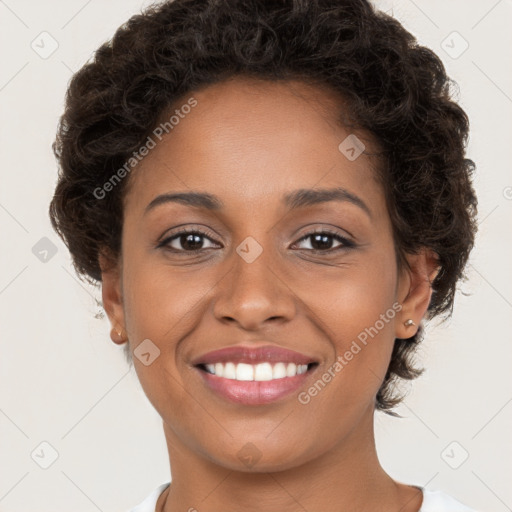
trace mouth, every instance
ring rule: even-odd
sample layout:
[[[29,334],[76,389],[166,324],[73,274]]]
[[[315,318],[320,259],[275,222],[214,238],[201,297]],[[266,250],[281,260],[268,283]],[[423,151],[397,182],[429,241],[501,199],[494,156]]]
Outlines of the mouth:
[[[279,362],[272,364],[269,362],[264,362],[257,364],[238,363],[231,361],[225,363],[221,362],[213,364],[201,364],[197,365],[198,368],[212,375],[226,379],[240,381],[254,381],[259,382],[275,380],[294,377],[305,373],[319,364],[314,362],[307,364],[296,364],[292,362]]]
[[[230,347],[209,353],[203,356],[193,365],[199,372],[204,384],[217,395],[232,402],[248,405],[262,405],[279,400],[289,395],[303,386],[318,366],[319,362],[303,354],[278,347],[268,345],[263,347]]]

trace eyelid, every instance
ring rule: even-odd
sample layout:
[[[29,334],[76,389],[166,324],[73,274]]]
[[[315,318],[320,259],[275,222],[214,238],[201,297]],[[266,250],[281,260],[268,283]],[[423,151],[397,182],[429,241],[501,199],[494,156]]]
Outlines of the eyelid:
[[[293,245],[294,245],[316,234],[327,234],[338,240],[342,244],[340,247],[323,250],[308,249],[307,252],[319,252],[323,253],[334,252],[339,249],[346,248],[352,248],[356,246],[356,243],[349,238],[341,234],[337,231],[331,228],[324,228],[316,228],[307,232],[300,237]]]
[[[191,224],[186,224],[187,227],[178,226],[167,232],[163,235],[157,243],[157,248],[164,247],[168,244],[171,239],[174,239],[181,235],[195,233],[199,233],[214,243],[219,244],[215,239],[217,236],[214,232],[204,226]],[[176,251],[179,252],[195,252],[193,251]]]
[[[164,235],[161,237],[161,241],[177,234],[181,234],[184,232],[199,232],[205,236],[214,237],[219,236],[215,232],[208,228],[200,224],[192,224],[186,223],[188,224],[183,224],[176,226],[170,230],[166,231]]]

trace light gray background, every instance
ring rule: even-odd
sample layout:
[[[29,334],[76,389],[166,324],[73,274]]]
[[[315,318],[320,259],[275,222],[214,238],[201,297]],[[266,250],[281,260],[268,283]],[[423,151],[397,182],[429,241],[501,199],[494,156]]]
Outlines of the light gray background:
[[[168,459],[160,419],[143,394],[133,370],[129,374],[120,348],[110,341],[108,320],[96,318],[100,292],[76,279],[65,247],[51,229],[47,211],[57,174],[51,147],[69,78],[122,23],[148,3],[140,0],[46,0],[0,0],[0,151],[1,159],[0,215],[1,237],[0,266],[0,511],[123,511],[137,504],[159,484],[169,479]],[[405,404],[398,409],[405,419],[393,419],[378,413],[376,421],[378,450],[384,467],[398,480],[445,491],[479,510],[498,512],[512,510],[512,383],[510,378],[512,317],[512,174],[510,168],[510,117],[512,106],[512,80],[510,69],[512,42],[512,2],[508,0],[377,0],[378,7],[395,15],[422,43],[436,50],[460,88],[460,101],[471,119],[471,138],[468,155],[477,162],[476,186],[480,204],[480,231],[468,270],[469,280],[458,295],[453,319],[440,326],[431,325],[419,356],[428,372],[414,383]],[[45,236],[58,248],[56,254],[41,262],[31,249]],[[58,459],[46,470],[39,465],[51,462],[51,449],[39,443],[48,442],[58,453]],[[53,38],[59,46],[47,59],[39,55],[50,50]],[[465,41],[470,45],[459,57]],[[45,30],[52,36],[39,36]]]

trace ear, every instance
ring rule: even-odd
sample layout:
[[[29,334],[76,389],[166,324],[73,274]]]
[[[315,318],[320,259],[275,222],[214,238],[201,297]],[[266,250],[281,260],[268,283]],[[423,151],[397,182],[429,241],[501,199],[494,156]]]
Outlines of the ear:
[[[128,340],[125,323],[123,303],[123,299],[120,264],[106,251],[102,250],[99,255],[99,262],[102,274],[102,296],[103,306],[111,323],[112,327],[110,334],[112,341],[117,344],[123,344]]]
[[[424,248],[417,254],[410,254],[406,255],[408,267],[403,268],[399,278],[398,291],[398,299],[402,307],[397,318],[397,323],[395,329],[395,337],[405,339],[409,338],[415,335],[430,303],[432,292],[431,284],[437,275],[440,269],[438,257],[434,251]],[[412,319],[415,325],[406,326],[405,321]]]

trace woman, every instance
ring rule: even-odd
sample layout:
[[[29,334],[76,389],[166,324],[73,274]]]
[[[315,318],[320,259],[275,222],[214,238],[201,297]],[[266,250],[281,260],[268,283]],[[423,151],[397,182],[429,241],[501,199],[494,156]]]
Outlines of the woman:
[[[50,211],[51,221],[68,246],[78,273],[102,285],[103,305],[112,324],[111,340],[125,346],[146,395],[163,419],[173,482],[161,485],[134,511],[168,512],[179,510],[317,511],[470,511],[452,497],[393,480],[379,464],[372,425],[375,409],[391,413],[401,399],[395,384],[420,375],[411,360],[423,332],[422,319],[451,313],[455,290],[474,242],[477,201],[470,181],[474,163],[464,157],[469,120],[450,96],[449,80],[437,55],[422,46],[394,19],[377,11],[365,0],[325,0],[249,1],[177,0],[157,5],[130,19],[72,79],[54,148],[61,169]]]

